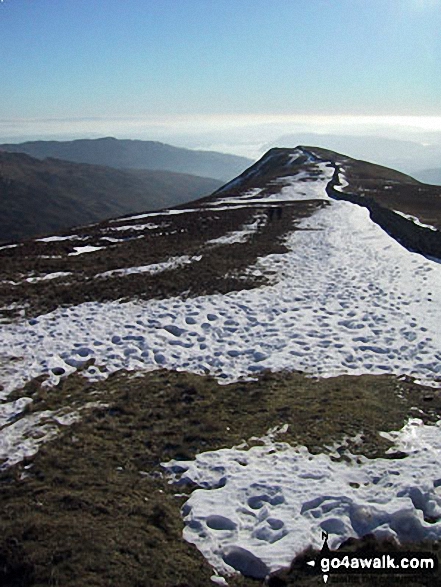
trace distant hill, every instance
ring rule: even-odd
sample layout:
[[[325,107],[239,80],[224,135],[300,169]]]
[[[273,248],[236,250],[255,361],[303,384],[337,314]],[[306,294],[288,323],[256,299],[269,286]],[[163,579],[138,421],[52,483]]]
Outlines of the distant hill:
[[[57,141],[37,141],[18,144],[0,144],[0,149],[12,152],[21,152],[40,159],[51,157],[75,162],[109,166],[117,168],[138,169],[163,170],[214,178],[224,181],[228,181],[239,174],[253,162],[243,157],[210,151],[199,151],[180,148],[158,142],[137,140],[121,140],[108,137],[97,139],[83,139],[63,142]]]
[[[423,182],[434,185],[441,185],[441,168],[436,168],[432,169],[426,169],[419,171],[414,172],[412,175],[417,179]]]
[[[181,204],[210,193],[222,183],[214,179],[164,171],[125,170],[108,167],[75,163],[53,159],[40,160],[25,154],[0,151],[0,242],[8,242],[67,229],[77,226],[96,222],[125,214],[142,212]]]
[[[352,158],[359,159],[391,168],[421,178],[415,173],[415,169],[436,168],[441,160],[441,144],[435,141],[431,144],[423,144],[422,142],[371,135],[358,136],[340,134],[297,133],[284,135],[261,147],[265,151],[273,147],[293,147],[299,144],[310,144],[337,152],[350,154]]]

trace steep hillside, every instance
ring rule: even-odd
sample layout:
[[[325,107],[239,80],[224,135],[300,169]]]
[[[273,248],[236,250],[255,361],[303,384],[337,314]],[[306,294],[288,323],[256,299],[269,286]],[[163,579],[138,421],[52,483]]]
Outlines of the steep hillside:
[[[130,169],[164,170],[218,179],[226,181],[236,176],[252,162],[248,159],[232,155],[208,151],[199,151],[180,148],[154,141],[129,140],[122,140],[108,137],[97,139],[83,139],[71,141],[37,141],[18,144],[6,144],[0,145],[0,150],[25,153],[31,156],[42,159],[49,157],[76,162]]]
[[[399,556],[404,552],[419,552],[437,561],[441,532],[439,456],[441,448],[441,263],[414,250],[415,238],[423,248],[439,241],[441,210],[438,190],[395,172],[314,147],[272,150],[240,176],[211,195],[188,205],[115,219],[66,233],[0,247],[0,515],[3,524],[0,542],[0,581],[2,585],[83,587],[96,586],[206,587],[211,584],[235,587],[317,587],[325,583],[386,586],[402,580],[400,567],[394,575],[349,574],[348,568],[320,567],[320,550],[325,543],[330,552]],[[406,586],[440,585],[440,569],[413,569]],[[406,223],[389,226],[395,216]]]
[[[163,208],[186,202],[211,192],[220,184],[217,180],[169,172],[137,170],[118,170],[108,167],[72,163],[54,159],[39,160],[20,153],[9,153],[0,151],[0,242],[7,242],[50,233],[126,214]]]

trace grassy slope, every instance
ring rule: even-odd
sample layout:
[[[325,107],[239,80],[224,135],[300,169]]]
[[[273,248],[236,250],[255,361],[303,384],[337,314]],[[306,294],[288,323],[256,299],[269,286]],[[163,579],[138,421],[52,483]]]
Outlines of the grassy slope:
[[[347,190],[351,193],[372,200],[384,208],[392,210],[398,210],[404,213],[416,216],[423,222],[441,228],[441,191],[439,187],[422,183],[410,176],[386,167],[358,160],[323,149],[312,147],[306,147],[314,153],[327,158],[333,162],[337,161],[343,169],[344,175],[350,186]]]
[[[426,421],[433,421],[441,408],[441,399],[430,390],[424,391],[411,382],[384,376],[343,377],[319,380],[307,378],[298,373],[264,374],[256,382],[240,382],[221,387],[212,377],[157,371],[139,376],[121,372],[100,383],[91,384],[78,375],[71,376],[54,389],[42,388],[39,382],[29,383],[26,392],[34,398],[32,412],[84,405],[84,399],[103,402],[107,406],[86,411],[81,422],[61,429],[59,437],[42,448],[38,455],[0,475],[2,534],[0,541],[0,584],[5,587],[20,586],[107,587],[114,584],[123,587],[208,587],[212,570],[195,548],[183,540],[180,510],[184,500],[175,493],[188,494],[192,488],[170,485],[162,475],[161,463],[173,458],[191,458],[200,451],[232,446],[254,435],[263,436],[274,425],[289,424],[288,432],[279,439],[295,444],[304,444],[313,452],[326,451],[325,446],[363,432],[363,444],[350,447],[352,451],[373,456],[382,456],[389,445],[377,432],[399,428],[417,407],[424,410]],[[281,573],[279,585],[322,585],[324,580],[297,572]],[[238,576],[228,581],[231,587],[260,587],[263,583]],[[372,576],[363,585],[373,585]]]
[[[73,163],[52,159],[41,161],[25,155],[0,152],[0,241],[4,242],[26,238],[103,220],[107,218],[180,204],[199,197],[216,189],[220,182],[213,179],[161,171],[131,170],[119,170],[106,167]]]

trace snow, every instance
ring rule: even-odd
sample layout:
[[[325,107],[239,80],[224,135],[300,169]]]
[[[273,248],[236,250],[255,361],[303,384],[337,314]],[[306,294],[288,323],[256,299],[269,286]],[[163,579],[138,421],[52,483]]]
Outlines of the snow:
[[[72,272],[55,272],[51,273],[40,276],[29,277],[24,280],[28,282],[33,283],[55,279],[57,279],[71,275],[72,275]]]
[[[89,253],[101,250],[106,247],[100,247],[88,245],[83,245],[85,246],[74,247],[74,252],[70,253],[69,252],[69,256],[73,256],[80,255],[85,253]]]
[[[434,226],[422,223],[417,217],[407,214],[397,210],[394,210],[395,213],[409,220],[420,227],[427,228],[433,231],[437,231],[438,229]]]
[[[48,411],[44,411],[38,413],[25,416],[0,431],[0,470],[11,466],[36,453],[41,445],[53,438],[57,433],[58,429],[55,423],[50,421],[52,412]]]
[[[2,325],[0,356],[22,358],[10,365],[13,372],[4,382],[5,391],[15,388],[30,378],[46,373],[54,384],[60,379],[52,370],[55,366],[65,368],[67,373],[93,357],[97,365],[84,372],[94,379],[101,377],[99,366],[106,366],[108,373],[124,368],[135,370],[163,367],[201,373],[209,372],[224,381],[232,381],[242,377],[251,377],[263,369],[296,369],[315,375],[328,376],[346,373],[390,373],[411,375],[429,384],[439,385],[441,375],[441,265],[403,248],[371,221],[367,210],[344,201],[330,201],[328,206],[298,223],[297,228],[285,242],[290,252],[261,258],[251,270],[260,272],[272,279],[272,284],[261,288],[188,299],[176,298],[161,300],[101,303],[91,302],[68,308],[58,309],[33,321]]]
[[[131,238],[127,239],[124,237],[115,238],[113,237],[103,236],[105,237],[100,237],[101,242],[102,241],[106,241],[112,243],[120,243],[126,240],[132,240]]]
[[[179,297],[160,300],[100,303],[92,302],[57,310],[33,319],[1,325],[0,352],[3,408],[10,416],[21,411],[6,401],[8,394],[23,385],[31,378],[46,375],[49,386],[93,361],[81,372],[93,382],[121,369],[136,371],[163,368],[181,370],[202,374],[210,373],[225,383],[243,378],[253,378],[262,370],[299,370],[311,375],[328,376],[343,374],[383,374],[408,375],[435,387],[441,387],[441,264],[406,250],[370,220],[368,210],[344,201],[329,200],[328,205],[310,217],[298,222],[297,229],[286,239],[287,253],[270,255],[259,259],[249,272],[267,276],[271,284],[256,289],[184,299]],[[6,425],[0,432],[0,438],[8,438],[11,426]]]
[[[123,276],[133,274],[147,273],[153,275],[169,270],[173,270],[183,266],[184,265],[199,261],[201,260],[202,256],[194,256],[182,255],[184,256],[173,257],[166,261],[161,263],[157,263],[144,266],[131,267],[112,270],[95,275],[95,278],[106,278],[118,276]]]
[[[266,215],[260,213],[255,215],[252,221],[243,225],[238,231],[233,231],[217,238],[212,239],[206,242],[206,245],[226,245],[236,243],[242,243],[247,241],[251,236],[257,232],[259,228],[266,224],[268,219]]]
[[[344,174],[344,169],[340,168],[339,175],[338,173],[339,179],[339,185],[334,185],[334,189],[335,191],[343,193],[346,187],[350,186],[349,185]],[[391,186],[386,186],[386,188]]]
[[[241,204],[248,203],[255,203],[256,201],[260,202],[260,195],[263,190],[262,188],[255,188],[246,191],[238,196],[217,198],[208,204],[212,207],[216,207],[220,205]]]
[[[24,408],[32,402],[31,398],[21,398],[13,403],[19,403],[14,415],[10,404],[4,404],[0,406],[0,427],[5,424],[7,419],[13,420],[20,415],[21,417],[8,426],[0,429],[0,470],[7,468],[38,452],[40,446],[52,439],[58,434],[60,427],[68,426],[81,419],[81,412],[94,407],[106,407],[102,402],[87,402],[77,410],[67,408],[55,411],[49,410],[23,415]]]
[[[0,247],[0,251],[3,250],[9,249],[16,248],[21,245],[17,244],[11,244],[9,245],[5,245]]]
[[[30,283],[37,283],[42,281],[46,281],[66,277],[72,275],[72,272],[54,272],[52,273],[36,276],[32,274],[28,277],[26,277],[21,281],[4,280],[0,281],[0,283],[3,283],[15,286],[22,284],[25,282]]]
[[[261,578],[269,573],[289,566],[293,558],[310,545],[318,549],[322,546],[321,531],[329,533],[328,545],[333,550],[350,537],[361,537],[371,532],[379,538],[389,537],[403,542],[409,540],[439,540],[441,536],[441,478],[439,464],[441,445],[441,422],[435,425],[424,425],[421,420],[412,419],[400,430],[385,435],[394,442],[393,450],[406,452],[407,457],[399,459],[370,459],[345,452],[346,460],[333,461],[328,454],[311,454],[305,446],[294,447],[275,441],[273,433],[262,439],[263,446],[237,447],[198,454],[194,461],[172,461],[163,465],[178,483],[195,483],[197,487],[182,508],[185,523],[184,538],[196,546],[218,573],[229,574],[237,570]],[[425,517],[437,520],[433,523],[425,522]]]
[[[73,240],[84,240],[85,237],[81,237],[78,235],[69,235],[67,236],[51,236],[38,239],[35,239],[35,242],[42,242],[46,243],[57,242],[68,240],[70,241]]]
[[[262,172],[262,168],[266,167],[271,159],[277,158],[279,154],[270,151],[263,156],[261,160],[256,163],[253,167],[246,171],[238,177],[229,182],[216,192],[219,194],[226,192],[235,188],[244,182],[253,178],[259,177]],[[292,150],[287,166],[295,161],[298,157],[306,155],[307,162],[311,162],[315,160],[313,156],[305,151],[300,147]]]
[[[325,163],[319,163],[315,165],[316,170],[320,172],[320,176],[311,176],[310,172],[301,171],[297,175],[281,178],[276,182],[285,183],[278,194],[274,194],[273,198],[281,201],[304,200],[318,199],[321,200],[330,200],[325,191],[327,185],[332,178],[334,169]]]
[[[160,226],[156,224],[152,223],[147,223],[145,224],[141,224],[131,225],[133,224],[128,225],[114,226],[105,229],[105,232],[112,231],[130,231],[134,230],[136,231],[151,230],[159,228]]]
[[[28,397],[22,397],[14,401],[4,404],[0,405],[0,428],[9,423],[17,417],[17,415],[22,414],[28,405],[32,403],[32,399]]]
[[[210,578],[211,581],[216,584],[219,585],[223,586],[227,586],[228,584],[224,577],[222,577],[218,575],[212,575]]]
[[[281,185],[280,189],[276,192],[268,195],[261,195],[264,190],[257,188],[247,191],[244,195],[222,197],[210,203],[213,208],[219,205],[223,205],[244,204],[244,200],[247,204],[275,204],[279,202],[319,199],[330,200],[325,191],[327,185],[333,176],[334,168],[327,163],[317,163],[314,165],[315,175],[311,170],[305,171],[301,171],[294,175],[290,176],[285,176],[273,181],[271,185]]]
[[[116,243],[120,244],[120,243],[129,241],[134,240],[138,240],[143,238],[143,234],[138,236],[134,236],[130,237],[122,236],[115,238],[116,237],[103,236],[105,237],[100,237],[100,241],[106,241],[110,243]]]
[[[181,214],[195,212],[200,211],[200,209],[191,208],[187,209],[166,209],[161,211],[155,212],[149,212],[141,214],[123,218],[124,221],[129,221],[142,219],[161,216],[165,216]],[[119,218],[108,221],[111,223],[121,222],[122,218]]]
[[[60,426],[71,424],[88,405],[75,411],[27,413],[30,397],[8,402],[7,395],[34,377],[45,375],[49,386],[89,363],[83,374],[93,382],[121,369],[138,371],[163,368],[215,375],[222,383],[256,376],[262,369],[303,371],[309,375],[330,376],[341,374],[388,373],[412,376],[433,387],[441,387],[441,264],[405,249],[370,220],[368,209],[327,197],[325,189],[333,174],[333,166],[317,162],[314,175],[311,170],[275,180],[279,192],[265,196],[258,189],[247,192],[246,197],[223,197],[207,205],[212,211],[298,200],[324,200],[328,204],[310,217],[298,221],[294,231],[284,239],[288,252],[261,257],[244,275],[267,275],[268,286],[218,295],[131,302],[89,302],[1,326],[0,456],[5,468],[36,452],[41,444],[57,435]],[[384,435],[399,449],[409,454],[405,459],[368,459],[347,454],[347,462],[332,460],[329,454],[311,455],[305,447],[293,447],[276,441],[274,432],[263,439],[259,446],[233,448],[199,454],[193,462],[174,461],[165,465],[170,474],[199,485],[183,508],[186,539],[196,545],[218,573],[227,574],[236,570],[261,578],[269,572],[289,564],[294,555],[310,545],[320,548],[322,530],[329,532],[329,545],[333,549],[347,538],[372,532],[380,537],[392,536],[402,540],[441,539],[441,475],[439,471],[441,424],[429,427],[414,419],[401,430]],[[160,263],[112,270],[96,275],[101,278],[138,273],[158,273],[200,260],[200,256],[181,255]],[[206,242],[204,247],[247,240],[267,218],[258,213],[239,230]],[[197,211],[186,209],[133,216],[123,221]],[[78,246],[71,255],[97,251],[104,247]],[[61,272],[29,279],[53,279],[68,274]],[[214,574],[211,583],[226,584],[224,577]],[[347,183],[343,175],[336,189],[344,189]],[[124,224],[113,229],[122,231],[135,228]],[[47,237],[55,241],[76,237]],[[424,522],[424,517],[436,518],[435,523]]]

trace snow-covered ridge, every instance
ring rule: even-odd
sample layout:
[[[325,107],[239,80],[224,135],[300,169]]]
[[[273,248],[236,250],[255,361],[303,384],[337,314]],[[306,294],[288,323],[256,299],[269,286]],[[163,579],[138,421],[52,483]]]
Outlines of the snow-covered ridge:
[[[398,431],[385,435],[395,443],[393,449],[407,453],[406,458],[394,459],[356,457],[346,452],[347,461],[333,461],[328,454],[313,455],[304,447],[275,442],[273,436],[264,437],[262,446],[232,448],[202,453],[193,461],[174,461],[163,464],[175,481],[195,483],[200,489],[194,490],[182,509],[185,522],[184,538],[196,546],[219,573],[228,574],[237,571],[259,578],[289,565],[294,557],[310,546],[320,550],[322,544],[321,531],[329,533],[329,546],[333,550],[350,537],[362,537],[370,532],[380,539],[391,538],[401,541],[439,540],[441,536],[441,502],[439,458],[441,451],[441,421],[436,425],[425,425],[415,418]],[[429,523],[424,518],[437,521]]]
[[[326,188],[334,175],[335,166],[301,150],[283,154],[286,175],[270,179],[265,187],[243,188],[243,194],[230,196],[224,192],[201,207],[142,214],[112,222],[98,234],[109,240],[128,231],[158,230],[175,214],[197,214],[201,209],[219,212],[233,207],[254,208],[241,228],[205,242],[197,251],[207,256],[215,245],[245,242],[267,222],[278,222],[270,214],[285,203],[308,200],[327,200],[320,210],[310,217],[297,220],[292,232],[283,238],[288,252],[264,256],[243,272],[268,277],[269,286],[215,295],[121,302],[89,302],[56,310],[48,314],[2,326],[0,342],[1,379],[0,430],[0,455],[9,465],[38,450],[39,445],[53,437],[61,425],[69,425],[81,413],[72,408],[59,412],[26,413],[31,397],[7,402],[7,394],[36,376],[47,375],[46,385],[53,385],[79,368],[93,382],[121,369],[141,371],[163,368],[213,375],[223,382],[252,378],[265,369],[294,370],[325,377],[342,374],[391,374],[411,376],[437,388],[441,387],[441,264],[406,250],[370,220],[367,209],[327,197]],[[226,449],[198,455],[194,462],[167,464],[168,469],[200,485],[183,509],[186,521],[185,538],[195,543],[219,572],[251,569],[258,577],[288,564],[297,552],[310,545],[321,547],[321,530],[330,533],[330,547],[337,547],[345,538],[373,532],[379,537],[394,536],[400,539],[441,538],[440,426],[427,427],[415,421],[389,438],[410,455],[398,461],[379,459],[335,463],[328,455],[311,455],[305,447],[291,447],[267,437],[262,447]],[[96,273],[99,279],[142,273],[155,274],[199,261],[200,255],[181,254],[160,263],[127,267]],[[300,154],[306,158],[307,169],[291,168]],[[103,248],[87,245],[75,248],[79,254]],[[145,224],[129,225],[129,221],[147,219]],[[76,240],[75,235],[47,240]],[[340,189],[347,183],[341,170]],[[36,279],[55,279],[54,273]],[[428,525],[423,516],[437,520]],[[161,225],[148,221],[157,217]]]
[[[282,157],[284,161],[282,167],[292,166],[298,158],[303,157],[305,163],[315,162],[316,158],[311,153],[307,153],[301,146],[294,149],[272,149],[266,153],[260,160],[239,176],[226,184],[215,193],[220,194],[237,188],[242,184],[252,179],[256,179],[264,174],[266,169],[270,166],[273,165],[277,167]]]

